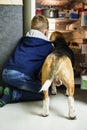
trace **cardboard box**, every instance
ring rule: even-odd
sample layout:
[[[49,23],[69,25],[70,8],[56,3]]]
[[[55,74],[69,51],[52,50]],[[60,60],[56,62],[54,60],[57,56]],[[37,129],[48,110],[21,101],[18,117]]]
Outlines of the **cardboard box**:
[[[87,90],[87,75],[82,75],[81,78],[81,89],[86,90]]]

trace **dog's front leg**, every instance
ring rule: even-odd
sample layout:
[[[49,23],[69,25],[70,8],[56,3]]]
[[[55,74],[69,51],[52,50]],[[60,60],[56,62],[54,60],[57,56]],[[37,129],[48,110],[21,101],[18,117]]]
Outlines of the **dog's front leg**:
[[[43,92],[45,93],[44,94],[43,107],[42,116],[46,117],[47,116],[49,115],[49,99],[48,90],[47,90]]]
[[[68,89],[66,87],[66,90],[65,95],[68,96],[69,96]]]
[[[56,95],[57,93],[57,89],[55,85],[55,83],[53,83],[51,87],[51,93],[52,95]]]

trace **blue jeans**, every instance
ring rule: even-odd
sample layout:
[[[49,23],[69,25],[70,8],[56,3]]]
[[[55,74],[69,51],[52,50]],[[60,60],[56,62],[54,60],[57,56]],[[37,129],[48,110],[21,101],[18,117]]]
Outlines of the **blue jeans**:
[[[24,74],[24,73],[19,72],[15,70],[8,69],[4,69],[2,73],[2,77],[4,81],[15,88],[13,91],[13,96],[16,101],[16,97],[17,99],[24,98],[27,100],[29,100],[27,99],[31,100],[35,99],[36,100],[40,98],[40,99],[43,98],[43,94],[41,93],[39,93],[39,91],[41,88],[41,82],[38,80],[33,79],[29,76]]]

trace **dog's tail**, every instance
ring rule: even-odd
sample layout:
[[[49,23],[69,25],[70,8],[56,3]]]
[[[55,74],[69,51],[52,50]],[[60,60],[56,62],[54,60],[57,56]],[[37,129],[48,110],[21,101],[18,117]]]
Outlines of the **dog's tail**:
[[[58,68],[55,66],[57,65],[53,66],[53,67],[48,77],[48,78],[43,85],[40,91],[40,92],[43,91],[48,90],[52,83],[55,76],[55,74]]]
[[[46,80],[41,89],[40,92],[43,91],[47,90],[50,86],[51,86],[52,82],[49,78],[48,80]]]

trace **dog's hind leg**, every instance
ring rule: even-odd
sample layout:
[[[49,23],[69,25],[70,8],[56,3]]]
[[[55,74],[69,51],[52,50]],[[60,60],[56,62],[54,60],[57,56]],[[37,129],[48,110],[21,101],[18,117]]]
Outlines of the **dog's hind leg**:
[[[65,62],[61,68],[58,74],[59,78],[61,79],[63,83],[66,87],[68,91],[68,106],[69,110],[68,114],[70,119],[75,119],[76,117],[75,109],[74,100],[74,91],[75,87],[74,82],[74,74],[71,62],[69,58],[68,57],[65,61]]]
[[[48,78],[52,68],[53,62],[54,64],[53,59],[55,58],[53,58],[49,56],[48,56],[45,61],[42,68],[42,87],[41,92],[43,90],[44,95],[43,104],[43,109],[42,114],[44,117],[49,115],[49,93],[48,93],[50,85],[51,85],[52,82],[53,81]],[[45,88],[45,89],[44,90],[44,88]]]
[[[48,90],[44,91],[43,90],[44,95],[43,106],[42,116],[46,117],[47,116],[49,115],[49,101]]]
[[[70,119],[75,119],[76,117],[75,107],[74,100],[74,85],[72,80],[72,83],[68,82],[67,82],[66,86],[67,84],[68,97],[68,115]]]
[[[68,114],[70,119],[75,119],[76,117],[75,109],[74,100],[74,94],[75,88],[74,81],[74,77],[73,72],[72,74],[70,70],[69,70],[71,75],[70,78],[70,80],[69,78],[67,83],[66,83],[68,94],[68,106],[69,110]]]

